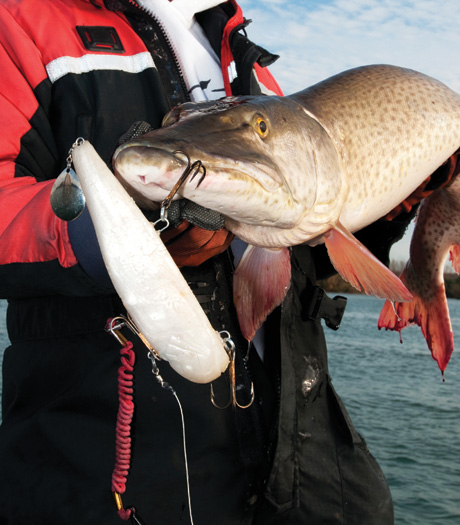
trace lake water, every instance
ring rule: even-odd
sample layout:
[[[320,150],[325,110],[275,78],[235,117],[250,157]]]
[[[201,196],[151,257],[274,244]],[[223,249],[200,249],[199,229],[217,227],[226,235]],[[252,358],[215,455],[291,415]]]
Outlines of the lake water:
[[[400,345],[398,333],[378,331],[376,327],[378,317],[383,301],[370,297],[351,294],[342,324],[337,333],[325,328],[328,343],[330,369],[335,387],[343,399],[356,426],[366,439],[369,447],[380,463],[391,487],[395,506],[395,521],[397,525],[447,525],[460,523],[460,350],[455,351],[448,366],[444,384],[436,363],[432,359],[418,327],[411,327],[403,331],[403,344]],[[460,301],[448,300],[453,328],[460,341]],[[0,352],[8,343],[5,328],[5,302],[0,300]]]

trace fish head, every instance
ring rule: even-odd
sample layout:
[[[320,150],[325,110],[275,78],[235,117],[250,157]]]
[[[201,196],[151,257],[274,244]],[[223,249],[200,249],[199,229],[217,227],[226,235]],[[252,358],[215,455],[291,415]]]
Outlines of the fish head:
[[[216,102],[188,103],[173,109],[164,119],[163,127],[120,145],[114,155],[113,164],[116,175],[141,206],[158,206],[167,196],[186,168],[188,155],[192,162],[200,160],[206,169],[206,174],[199,184],[189,181],[180,188],[175,198],[186,198],[204,207],[218,212],[225,217],[230,230],[247,242],[259,245],[274,246],[287,244],[278,240],[278,232],[293,230],[302,220],[306,211],[312,208],[317,198],[317,174],[318,164],[316,150],[318,136],[325,133],[317,122],[306,113],[298,102],[287,97],[258,96],[254,97],[229,97]]]

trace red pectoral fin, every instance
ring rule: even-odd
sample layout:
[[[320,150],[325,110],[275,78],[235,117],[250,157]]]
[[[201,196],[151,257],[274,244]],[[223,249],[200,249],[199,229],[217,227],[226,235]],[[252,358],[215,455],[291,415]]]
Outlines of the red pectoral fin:
[[[349,232],[339,224],[325,234],[325,242],[331,262],[342,277],[356,288],[365,292],[366,294],[388,299],[393,302],[398,301],[410,301],[413,297],[402,282],[362,244]]]
[[[234,273],[233,292],[235,304],[242,333],[247,340],[251,340],[268,315],[282,302],[290,285],[291,275],[291,267],[289,249],[274,250],[256,247],[248,245],[244,254]]]

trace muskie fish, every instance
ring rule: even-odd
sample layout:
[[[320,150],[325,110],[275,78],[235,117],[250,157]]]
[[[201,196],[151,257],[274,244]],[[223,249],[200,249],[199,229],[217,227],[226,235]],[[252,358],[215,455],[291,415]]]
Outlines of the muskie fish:
[[[214,380],[228,367],[229,359],[219,334],[213,330],[205,314],[161,240],[159,235],[99,156],[90,143],[86,141],[73,149],[73,162],[86,199],[104,260],[113,284],[133,320],[140,331],[163,359],[167,360],[178,373],[193,382],[204,383]]]
[[[411,323],[420,326],[429,348],[443,375],[454,347],[454,342],[444,284],[444,266],[449,254],[455,271],[460,274],[460,179],[456,178],[450,186],[438,190],[426,198],[420,206],[410,248],[410,257],[400,277],[415,298],[409,303],[397,303],[393,305],[387,301],[384,305],[378,321],[378,327],[400,331]]]
[[[408,196],[460,146],[460,96],[438,81],[415,71],[386,65],[375,65],[346,71],[295,94],[286,97],[268,96],[228,98],[212,103],[186,104],[172,111],[165,120],[164,127],[128,142],[117,149],[113,160],[116,174],[138,201],[158,203],[164,199],[184,169],[184,157],[175,153],[178,149],[203,162],[208,173],[200,185],[185,184],[179,195],[225,216],[227,229],[250,245],[235,272],[234,297],[243,333],[250,340],[268,312],[281,302],[290,283],[290,267],[288,247],[302,243],[313,245],[325,242],[332,262],[339,273],[348,281],[365,292],[394,301],[408,301],[412,296],[400,281],[351,234],[385,215]]]

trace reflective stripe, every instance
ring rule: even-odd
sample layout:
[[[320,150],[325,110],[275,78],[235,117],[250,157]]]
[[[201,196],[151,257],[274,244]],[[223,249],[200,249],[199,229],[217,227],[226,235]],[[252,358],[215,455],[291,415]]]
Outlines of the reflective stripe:
[[[238,77],[237,72],[235,62],[232,60],[227,69],[228,73],[228,80],[230,84]]]
[[[96,70],[117,70],[132,73],[138,73],[155,66],[150,53],[146,51],[132,56],[125,56],[109,54],[89,54],[78,57],[63,56],[52,61],[46,65],[46,70],[49,78],[52,83],[69,73],[78,74],[84,73]]]

